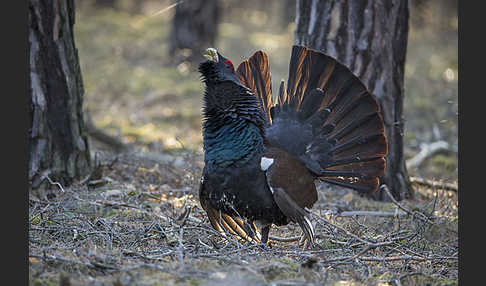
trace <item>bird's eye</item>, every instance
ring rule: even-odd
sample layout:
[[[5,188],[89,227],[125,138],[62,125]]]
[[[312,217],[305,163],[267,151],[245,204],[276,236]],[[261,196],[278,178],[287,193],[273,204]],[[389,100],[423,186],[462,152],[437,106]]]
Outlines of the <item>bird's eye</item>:
[[[226,60],[225,62],[227,67],[232,71],[234,72],[234,67],[231,61],[230,60]]]

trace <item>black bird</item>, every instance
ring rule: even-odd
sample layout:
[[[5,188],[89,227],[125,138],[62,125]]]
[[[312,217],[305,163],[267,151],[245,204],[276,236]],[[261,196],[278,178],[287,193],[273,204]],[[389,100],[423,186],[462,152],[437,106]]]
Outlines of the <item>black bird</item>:
[[[199,194],[201,205],[206,212],[213,228],[221,232],[227,231],[244,239],[267,243],[271,224],[281,226],[293,222],[298,223],[310,245],[314,246],[314,230],[310,218],[310,209],[317,200],[316,180],[351,188],[361,193],[373,193],[379,185],[379,177],[384,175],[387,144],[379,105],[360,80],[346,67],[328,55],[296,44],[292,48],[287,85],[282,80],[275,105],[272,98],[271,79],[267,55],[262,51],[258,51],[235,70],[232,62],[212,48],[206,50],[205,56],[208,60],[198,65],[205,87],[203,99],[203,138],[205,167],[201,178]]]

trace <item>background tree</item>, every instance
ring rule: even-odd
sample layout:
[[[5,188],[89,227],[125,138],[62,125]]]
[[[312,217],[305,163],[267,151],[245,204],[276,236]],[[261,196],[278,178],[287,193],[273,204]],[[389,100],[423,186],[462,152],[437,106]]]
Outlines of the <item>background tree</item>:
[[[36,188],[43,182],[46,175],[64,185],[69,185],[76,179],[85,176],[90,172],[91,164],[89,147],[87,137],[85,133],[82,113],[83,97],[84,92],[77,51],[74,41],[73,28],[75,17],[74,0],[64,0],[42,1],[30,0],[29,6],[30,81],[31,85],[29,103],[30,126],[29,133],[29,181],[32,188]]]
[[[380,184],[386,184],[396,199],[414,197],[405,163],[403,148],[404,121],[402,117],[404,89],[404,70],[408,36],[409,0],[374,1],[370,0],[355,1],[331,0],[327,1],[317,0],[296,0],[296,20],[295,43],[305,45],[311,48],[321,50],[334,57],[347,66],[364,82],[370,92],[377,97],[382,109],[389,149],[387,157],[387,170]],[[375,199],[384,200],[387,196],[379,189],[374,195]]]
[[[176,5],[169,41],[169,53],[176,63],[183,61],[199,62],[203,60],[201,53],[207,48],[214,45],[216,39],[220,17],[220,5],[219,0],[193,0],[180,2]]]

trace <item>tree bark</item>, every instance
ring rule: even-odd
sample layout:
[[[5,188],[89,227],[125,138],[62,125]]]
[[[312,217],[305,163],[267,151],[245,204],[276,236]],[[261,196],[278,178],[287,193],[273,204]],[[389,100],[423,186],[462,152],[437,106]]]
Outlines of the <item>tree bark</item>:
[[[174,63],[179,63],[183,61],[187,61],[197,63],[203,60],[202,53],[206,48],[211,47],[215,44],[220,16],[220,5],[219,0],[193,0],[181,2],[175,7],[175,14],[172,23],[172,27],[170,36],[169,51]]]
[[[406,167],[403,150],[403,143],[404,121],[402,115],[403,111],[404,83],[404,72],[408,35],[409,4],[407,0],[362,0],[358,1],[348,0],[297,0],[296,7],[296,20],[295,43],[319,50],[335,58],[348,67],[362,80],[369,90],[378,100],[382,110],[388,144],[387,167],[385,174],[381,179],[381,184],[386,184],[389,189],[397,200],[413,197],[413,192]],[[376,200],[387,200],[386,194],[379,189],[373,196]]]
[[[52,180],[60,183],[64,186],[68,186],[76,179],[82,178],[90,172],[91,166],[90,154],[87,137],[85,133],[82,112],[83,96],[84,92],[77,51],[74,41],[73,27],[75,18],[74,0],[55,0],[49,1],[29,0],[29,7],[30,81],[29,114],[30,118],[29,141],[29,183],[33,189],[38,188],[45,179],[46,174]]]

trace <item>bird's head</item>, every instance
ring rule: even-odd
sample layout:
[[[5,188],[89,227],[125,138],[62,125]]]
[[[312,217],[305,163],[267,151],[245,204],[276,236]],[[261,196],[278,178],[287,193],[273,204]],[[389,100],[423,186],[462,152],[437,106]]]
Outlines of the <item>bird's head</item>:
[[[235,71],[233,63],[228,59],[222,56],[216,49],[212,48],[208,48],[203,55],[207,60],[203,62],[199,65],[199,70],[206,85],[218,83],[218,82],[231,81],[239,85],[242,85]]]

